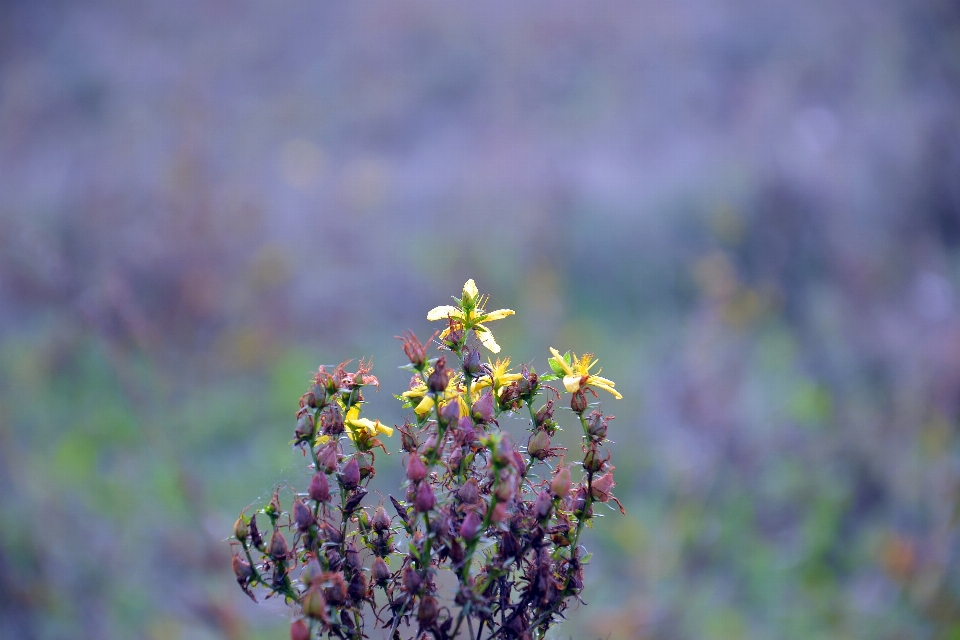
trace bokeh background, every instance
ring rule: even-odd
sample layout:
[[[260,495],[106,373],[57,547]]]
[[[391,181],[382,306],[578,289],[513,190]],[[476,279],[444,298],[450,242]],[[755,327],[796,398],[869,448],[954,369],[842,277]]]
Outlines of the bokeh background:
[[[370,410],[389,422],[403,421],[391,391],[406,384],[397,334],[408,328],[427,337],[426,309],[449,300],[469,277],[517,316],[496,325],[504,351],[543,370],[550,347],[595,352],[626,398],[603,403],[614,414],[614,456],[626,517],[611,512],[586,539],[594,556],[584,597],[554,638],[960,638],[960,297],[960,5],[950,0],[539,2],[240,3],[212,0],[45,2],[6,0],[0,6],[0,632],[3,638],[267,639],[285,637],[289,615],[278,603],[251,604],[232,581],[226,537],[238,512],[283,482],[303,487],[303,460],[289,446],[298,398],[318,364],[372,355],[383,385]],[[385,493],[397,455],[381,471]]]

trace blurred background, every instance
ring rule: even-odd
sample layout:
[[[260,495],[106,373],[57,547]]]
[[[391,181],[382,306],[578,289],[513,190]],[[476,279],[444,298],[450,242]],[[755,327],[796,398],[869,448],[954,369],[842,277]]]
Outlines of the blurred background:
[[[371,355],[385,390],[372,397],[371,414],[397,424],[404,416],[391,394],[406,384],[398,335],[407,328],[429,337],[425,313],[474,278],[493,305],[518,311],[495,327],[504,352],[544,370],[549,347],[594,352],[626,398],[603,402],[615,414],[613,455],[626,516],[611,512],[585,539],[594,556],[583,598],[553,638],[960,638],[960,88],[960,5],[951,0],[536,2],[283,3],[182,0],[146,4],[101,0],[79,3],[6,0],[0,11],[0,637],[29,639],[119,638],[248,640],[286,637],[289,615],[281,604],[251,604],[233,582],[226,538],[240,509],[266,500],[279,482],[303,489],[305,461],[289,447],[297,402],[316,366]],[[393,455],[380,471],[386,493],[399,457]]]

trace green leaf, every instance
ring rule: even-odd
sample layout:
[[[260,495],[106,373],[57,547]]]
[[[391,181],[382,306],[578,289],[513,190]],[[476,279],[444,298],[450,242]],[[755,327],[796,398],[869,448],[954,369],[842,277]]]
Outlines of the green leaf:
[[[559,363],[556,359],[552,357],[548,359],[548,363],[551,369],[558,377],[566,374],[563,367]]]
[[[550,374],[546,374],[539,377],[539,381],[543,382],[546,381],[558,380],[561,377],[558,375]]]

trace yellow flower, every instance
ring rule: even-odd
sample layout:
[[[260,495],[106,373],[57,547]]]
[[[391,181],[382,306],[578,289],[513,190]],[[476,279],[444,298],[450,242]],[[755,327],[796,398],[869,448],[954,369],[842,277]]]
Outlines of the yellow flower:
[[[510,358],[506,358],[502,360],[498,358],[495,363],[488,362],[490,371],[489,375],[480,378],[474,385],[473,390],[477,391],[486,387],[492,386],[499,391],[511,383],[521,379],[520,373],[509,373]]]
[[[610,392],[616,399],[621,399],[622,395],[614,389],[615,382],[588,372],[597,362],[592,354],[585,354],[579,358],[574,354],[570,354],[572,362],[567,363],[563,356],[555,349],[551,347],[550,350],[554,357],[550,359],[551,365],[556,364],[555,370],[559,369],[558,374],[562,371],[562,379],[566,390],[572,394],[584,387],[596,387]]]
[[[445,320],[452,319],[465,330],[474,330],[481,343],[493,353],[499,353],[500,349],[491,332],[483,323],[498,320],[514,314],[514,310],[502,309],[490,312],[485,312],[484,305],[489,297],[480,295],[474,282],[471,278],[464,285],[462,299],[458,300],[461,306],[457,307],[446,305],[439,306],[431,310],[426,316],[429,321]],[[450,332],[450,326],[440,334],[441,341]]]
[[[364,418],[359,418],[359,407],[355,405],[348,410],[345,419],[345,424],[348,428],[348,435],[352,440],[356,440],[356,432],[363,430],[374,436],[381,433],[391,437],[393,433],[393,428],[384,425],[378,420],[374,421]]]
[[[419,416],[427,415],[433,408],[435,403],[435,398],[430,394],[426,384],[420,381],[417,385],[407,391],[402,393],[400,397],[411,400],[422,398],[413,411]],[[446,388],[440,398],[441,405],[458,397],[461,407],[460,415],[468,415],[468,409],[465,402],[461,396],[459,387],[460,381],[459,376],[451,376]],[[426,374],[428,378],[432,371],[428,370]]]

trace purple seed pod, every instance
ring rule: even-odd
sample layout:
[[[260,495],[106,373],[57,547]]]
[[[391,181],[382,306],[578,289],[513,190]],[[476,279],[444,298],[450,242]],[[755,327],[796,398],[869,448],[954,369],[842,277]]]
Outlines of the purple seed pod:
[[[534,509],[537,519],[542,521],[548,518],[552,509],[552,496],[548,491],[544,490],[538,494]]]
[[[308,531],[311,526],[315,524],[315,518],[309,507],[301,500],[299,499],[294,501],[293,510],[294,520],[297,526],[298,531],[302,533]]]
[[[372,564],[371,569],[371,576],[378,586],[383,586],[388,582],[392,576],[389,568],[383,558],[377,557]]]
[[[321,473],[315,473],[311,481],[309,488],[309,497],[316,502],[328,502],[331,496],[330,492],[329,483],[325,474]]]
[[[459,532],[461,538],[467,541],[473,540],[478,534],[481,528],[482,524],[480,516],[474,511],[470,511],[466,516],[461,524]]]
[[[466,504],[476,504],[479,500],[479,486],[477,480],[474,478],[470,478],[457,490],[457,498],[462,502]]]
[[[561,499],[566,498],[570,491],[571,485],[571,476],[569,468],[563,465],[558,471],[551,482],[550,488],[552,493]]]
[[[284,559],[288,554],[288,546],[285,539],[278,529],[274,529],[270,542],[268,554],[274,559],[277,560]]]
[[[488,423],[492,421],[494,416],[494,399],[492,393],[485,391],[473,405],[471,413],[475,421],[482,423]]]
[[[426,469],[418,454],[412,453],[408,462],[406,472],[407,478],[413,482],[419,482],[426,477]]]
[[[356,457],[351,457],[344,467],[342,472],[338,476],[339,481],[344,488],[351,490],[357,487],[360,481],[360,474],[359,465]]]
[[[429,483],[422,482],[417,489],[416,495],[414,501],[414,509],[420,513],[429,511],[435,506],[435,496],[432,488]]]

